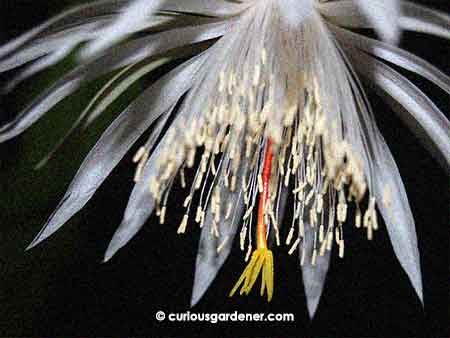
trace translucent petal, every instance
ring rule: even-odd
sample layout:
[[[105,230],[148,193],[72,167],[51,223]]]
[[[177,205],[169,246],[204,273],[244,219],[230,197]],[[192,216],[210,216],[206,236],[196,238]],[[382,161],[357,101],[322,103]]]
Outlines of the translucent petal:
[[[349,44],[377,57],[385,60],[405,69],[416,73],[434,83],[450,94],[450,77],[425,60],[407,51],[386,43],[357,34],[333,25],[328,25],[342,43]]]
[[[166,75],[145,91],[110,125],[87,156],[70,185],[65,195],[57,208],[29,247],[33,247],[48,237],[56,231],[88,202],[100,185],[134,143],[151,124],[162,114],[168,111],[189,88],[193,77],[201,63],[201,59],[194,59],[188,63],[181,65]]]
[[[37,98],[14,119],[0,128],[0,142],[3,142],[16,136],[28,128],[59,102],[74,92],[82,84],[92,80],[104,74],[134,62],[137,62],[153,55],[162,53],[185,44],[189,44],[215,38],[221,36],[228,28],[228,23],[223,23],[206,24],[180,30],[177,29],[134,40],[117,47],[100,58],[89,63],[78,67],[67,74]]]

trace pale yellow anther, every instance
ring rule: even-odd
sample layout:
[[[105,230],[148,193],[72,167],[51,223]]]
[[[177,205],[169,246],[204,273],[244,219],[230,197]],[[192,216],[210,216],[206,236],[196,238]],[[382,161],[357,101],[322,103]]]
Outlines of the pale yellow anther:
[[[311,227],[315,227],[317,223],[317,214],[314,208],[311,208],[309,211],[309,215],[310,225]]]
[[[344,257],[344,251],[345,247],[344,240],[341,240],[339,244],[339,257],[342,258]]]
[[[192,195],[188,195],[185,199],[183,203],[183,207],[185,207],[186,208],[189,204],[192,199]]]
[[[263,185],[262,176],[259,174],[257,178],[258,182],[258,189],[259,193],[262,193],[263,189]]]
[[[202,208],[201,206],[198,206],[196,212],[195,221],[196,223],[200,223],[201,222]]]
[[[305,228],[303,219],[300,219],[299,224],[299,236],[303,238],[305,237]]]
[[[183,217],[182,221],[177,231],[178,234],[182,234],[185,233],[187,225],[188,220],[188,216],[186,213]]]
[[[284,178],[284,186],[287,187],[289,186],[290,175],[290,171],[288,166],[287,171]]]
[[[218,227],[217,223],[213,220],[211,228],[211,234],[213,234],[216,238],[220,238],[218,237],[220,236]]]
[[[186,183],[184,170],[183,167],[180,171],[180,179],[181,187],[184,188],[186,187]]]
[[[305,201],[305,205],[309,205],[313,198],[315,192],[314,189],[310,189],[310,190],[307,196]]]
[[[241,251],[244,251],[246,235],[247,235],[247,226],[243,226],[240,232],[240,247]]]
[[[160,209],[159,222],[160,224],[164,224],[165,222],[166,206],[163,206],[161,210]]]
[[[233,175],[231,179],[230,191],[234,192],[236,188],[236,182],[237,178],[236,175]]]
[[[333,231],[329,231],[328,233],[327,240],[327,251],[331,251],[333,242]]]
[[[357,207],[355,215],[355,226],[358,228],[362,227],[361,226],[361,222],[362,216],[361,211],[359,207]]]
[[[232,204],[230,200],[229,202],[228,200],[227,207],[225,215],[225,220],[228,220],[231,215],[232,208]]]
[[[292,246],[288,252],[289,255],[293,255],[292,254],[297,248],[300,242],[300,238],[297,238],[295,242],[294,242]]]
[[[306,255],[306,250],[304,244],[302,247],[301,254],[300,265],[303,266],[304,266]]]
[[[144,147],[140,147],[139,149],[134,156],[132,160],[135,163],[139,162],[142,157],[145,153],[146,152],[146,148]]]
[[[199,174],[196,179],[194,189],[197,190],[199,189],[203,180],[203,172],[200,171]]]
[[[316,265],[317,255],[317,250],[315,249],[313,249],[311,261],[311,265],[314,266]]]
[[[294,228],[293,225],[290,229],[290,230],[286,239],[286,245],[289,245],[292,239],[294,232]]]
[[[220,253],[227,243],[229,239],[229,236],[226,236],[224,240],[222,242],[217,248],[217,253]]]
[[[316,206],[316,212],[320,214],[322,212],[323,208],[323,196],[320,194],[317,195]]]

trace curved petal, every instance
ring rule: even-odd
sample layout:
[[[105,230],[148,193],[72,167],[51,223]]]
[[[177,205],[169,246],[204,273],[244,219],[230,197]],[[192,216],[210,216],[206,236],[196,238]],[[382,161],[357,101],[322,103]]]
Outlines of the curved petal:
[[[402,180],[396,164],[386,143],[380,133],[377,132],[378,144],[381,148],[380,155],[375,163],[374,188],[373,194],[377,201],[378,208],[384,219],[391,243],[397,258],[408,276],[420,300],[423,305],[423,290],[420,257],[414,220],[412,214]],[[393,197],[389,205],[383,201],[387,190]]]
[[[425,140],[434,144],[439,151],[447,168],[450,168],[450,122],[444,115],[424,93],[404,77],[388,66],[368,55],[357,53],[351,53],[351,57],[355,60],[354,65],[360,74],[385,92],[401,105],[409,115],[405,116],[400,116],[408,125],[412,119],[425,131],[425,135],[422,133],[418,133],[419,138],[426,137]]]
[[[319,3],[317,6],[322,15],[328,17],[331,21],[343,26],[356,27],[373,27],[378,33],[382,39],[394,44],[398,42],[400,32],[398,22],[401,13],[400,0],[343,0],[323,3]]]
[[[210,206],[209,205],[205,219],[205,225],[202,230],[201,233],[196,261],[194,282],[191,299],[191,307],[196,305],[215,278],[230,253],[233,243],[244,209],[244,204],[242,196],[242,189],[231,193],[227,188],[221,188],[221,195],[226,196],[226,201],[231,202],[232,208],[232,215],[229,219],[225,219],[225,215],[221,217],[219,236],[217,238],[211,231],[211,225],[213,217]],[[221,246],[220,252],[216,249]]]
[[[0,57],[3,57],[26,43],[47,33],[52,32],[71,26],[77,25],[80,21],[84,23],[87,18],[111,14],[117,12],[122,6],[128,2],[128,0],[101,0],[77,6],[63,12],[56,16],[51,18],[35,28],[16,38],[4,45],[0,47]]]
[[[311,265],[314,239],[314,229],[309,224],[305,223],[305,237],[304,241],[305,253],[305,260],[303,266],[301,267],[307,305],[309,315],[311,320],[313,319],[320,301],[329,267],[331,256],[331,251],[325,250],[324,255],[317,258],[317,262],[315,266]]]
[[[351,45],[358,48],[363,51],[371,54],[417,74],[424,77],[434,83],[445,91],[450,94],[450,77],[425,60],[407,51],[389,44],[357,34],[333,25],[329,25],[330,29],[335,33],[337,37],[342,43]]]
[[[360,86],[357,76],[354,81],[350,79],[354,88],[355,98],[363,116],[371,128],[366,133],[366,137],[372,148],[370,159],[372,168],[366,168],[366,176],[371,178],[369,188],[385,221],[388,233],[395,253],[401,265],[407,274],[418,296],[423,304],[423,293],[419,251],[418,247],[414,221],[400,174],[389,150],[377,127],[367,99],[362,91],[358,91],[356,86]],[[377,69],[369,65],[372,60],[384,66],[389,68],[377,60],[354,49],[348,49],[348,55],[353,61],[352,65],[364,76],[379,78]],[[353,67],[349,64],[349,70],[353,72]]]
[[[450,16],[447,14],[424,6],[407,1],[402,1],[402,9],[404,13],[400,20],[400,24],[403,29],[425,33],[445,38],[450,39]]]
[[[76,43],[87,40],[95,34],[95,31],[103,22],[91,22],[81,27],[71,28],[60,33],[53,34],[40,39],[34,40],[26,46],[23,47],[11,55],[0,60],[0,72],[4,72],[21,66],[57,50],[62,46],[76,42]]]
[[[83,126],[86,128],[116,99],[141,77],[161,66],[173,60],[173,57],[168,56],[156,59],[135,70],[131,71],[130,75],[124,77],[124,74],[128,74],[135,64],[133,64],[125,68],[107,82],[97,93],[91,100],[70,128],[65,134],[55,145],[49,153],[37,164],[35,168],[38,169],[45,165],[46,163],[83,121],[86,116],[86,120]]]
[[[0,142],[3,142],[16,136],[28,128],[59,102],[70,95],[79,88],[82,83],[90,81],[104,74],[134,62],[137,62],[153,55],[165,52],[169,50],[183,45],[190,44],[216,38],[224,34],[228,28],[229,22],[218,23],[202,25],[181,29],[176,29],[131,41],[123,45],[119,46],[102,57],[90,63],[78,67],[66,75],[37,98],[14,119],[0,128]]]
[[[155,160],[158,156],[161,146],[165,142],[161,141],[145,165],[140,179],[135,185],[133,189],[126,208],[122,222],[114,234],[105,254],[104,261],[108,260],[121,248],[140,230],[147,219],[153,211],[154,205],[154,199],[149,189],[148,184],[158,168]],[[204,53],[195,58],[192,64],[189,65],[189,82],[197,83],[199,76],[205,72],[198,71],[210,54]],[[178,79],[172,84],[180,87],[185,86],[182,79]],[[183,113],[178,113],[178,118],[182,117]],[[189,112],[192,110],[186,110]]]
[[[94,147],[87,156],[73,180],[59,205],[40,232],[30,245],[29,248],[33,247],[48,237],[56,231],[68,220],[86,204],[100,185],[134,143],[151,124],[163,113],[169,111],[184,93],[189,89],[193,77],[200,66],[203,59],[197,57],[175,69],[159,80],[152,86],[143,92],[108,128]]]
[[[129,35],[141,29],[142,24],[146,22],[148,18],[161,11],[172,11],[194,13],[199,13],[206,15],[222,16],[236,14],[248,5],[213,0],[208,1],[188,0],[181,1],[175,0],[134,0],[130,5],[126,7],[116,20],[102,30],[100,37],[87,45],[81,54],[85,58],[89,58],[103,51],[115,43],[124,39]]]
[[[405,1],[400,1],[401,12],[398,18],[397,24],[401,29],[431,34],[450,39],[450,16],[439,11],[428,8]],[[340,26],[358,28],[378,28],[370,19],[359,10],[356,0],[344,0],[342,1],[332,1],[318,4],[317,8],[329,21]]]

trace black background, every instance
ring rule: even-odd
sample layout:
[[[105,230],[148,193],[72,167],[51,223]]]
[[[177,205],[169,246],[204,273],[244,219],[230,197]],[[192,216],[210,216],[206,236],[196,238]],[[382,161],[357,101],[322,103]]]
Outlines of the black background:
[[[227,292],[243,270],[242,256],[236,247],[202,300],[191,312],[252,312],[295,313],[295,323],[225,323],[221,324],[156,322],[156,311],[181,312],[188,310],[192,287],[199,230],[191,226],[185,236],[177,236],[176,231],[184,210],[181,206],[185,194],[177,190],[170,197],[169,221],[162,227],[153,216],[140,233],[107,264],[100,264],[104,251],[122,216],[131,189],[135,165],[131,161],[133,151],[122,161],[84,209],[52,237],[30,252],[24,250],[58,202],[82,160],[101,132],[126,103],[121,101],[89,131],[76,134],[44,169],[34,172],[33,167],[58,139],[98,86],[94,84],[78,94],[74,99],[66,100],[23,135],[0,146],[0,335],[19,336],[89,335],[106,336],[231,336],[250,335],[310,337],[314,336],[341,337],[445,337],[449,335],[449,182],[445,172],[421,145],[415,137],[376,96],[370,95],[378,124],[396,160],[404,182],[416,223],[423,272],[425,311],[421,305],[407,277],[396,260],[383,225],[372,242],[366,241],[363,232],[346,231],[346,259],[340,260],[334,252],[323,295],[315,318],[311,323],[308,319],[300,269],[296,258],[288,256],[285,249],[275,249],[276,287],[273,301],[269,304],[254,293],[251,297],[227,299]],[[61,10],[74,1],[0,1],[1,23],[0,42],[4,42]],[[448,74],[450,69],[450,45],[447,41],[409,32],[403,36],[402,46],[432,62]],[[68,65],[62,62],[57,68],[32,78],[7,97],[2,97],[1,119],[13,116],[29,99],[59,75]],[[447,115],[450,97],[428,82],[412,75],[406,74],[426,92]],[[448,1],[420,1],[449,13]]]

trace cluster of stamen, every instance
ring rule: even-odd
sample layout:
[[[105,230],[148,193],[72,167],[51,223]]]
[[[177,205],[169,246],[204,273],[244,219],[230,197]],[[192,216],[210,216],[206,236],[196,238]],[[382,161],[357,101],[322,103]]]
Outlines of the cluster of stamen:
[[[326,113],[321,103],[320,89],[316,79],[312,74],[302,73],[288,91],[297,90],[293,100],[288,94],[282,104],[275,105],[274,94],[274,75],[263,68],[267,66],[267,54],[263,49],[261,59],[251,71],[234,72],[226,69],[218,74],[217,95],[210,100],[204,113],[195,115],[191,120],[180,120],[177,127],[172,127],[165,136],[162,150],[158,159],[158,172],[149,183],[150,190],[156,202],[156,211],[160,218],[160,223],[164,223],[168,194],[178,172],[182,188],[186,187],[185,169],[194,167],[197,158],[201,155],[193,181],[184,203],[186,211],[177,232],[185,233],[191,214],[200,227],[207,225],[214,236],[220,237],[221,225],[235,214],[236,203],[223,198],[224,190],[241,195],[245,206],[242,218],[239,238],[241,250],[246,251],[245,260],[249,259],[253,250],[261,249],[254,247],[254,217],[257,207],[257,197],[263,190],[263,166],[266,146],[269,139],[273,144],[273,158],[267,200],[263,212],[264,222],[267,227],[266,235],[273,231],[277,245],[281,245],[280,232],[280,201],[282,193],[291,190],[293,197],[293,220],[283,222],[283,226],[290,223],[284,243],[289,247],[289,255],[298,249],[301,264],[305,264],[306,250],[305,236],[313,236],[313,246],[310,264],[315,265],[318,256],[323,255],[332,248],[334,242],[338,245],[340,258],[344,256],[344,237],[343,224],[347,221],[349,201],[356,203],[355,226],[366,228],[368,240],[372,239],[373,231],[378,228],[374,197],[369,197],[368,208],[362,213],[362,204],[367,188],[362,160],[347,141],[343,130],[331,113]],[[148,153],[141,149],[135,157],[138,167],[135,179],[139,179],[143,167],[148,158]],[[229,238],[225,237],[216,249],[220,252]],[[210,224],[204,224],[208,210],[212,215]]]

